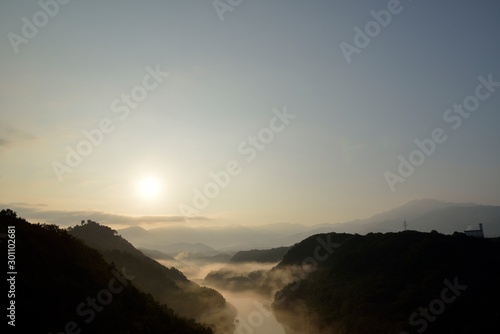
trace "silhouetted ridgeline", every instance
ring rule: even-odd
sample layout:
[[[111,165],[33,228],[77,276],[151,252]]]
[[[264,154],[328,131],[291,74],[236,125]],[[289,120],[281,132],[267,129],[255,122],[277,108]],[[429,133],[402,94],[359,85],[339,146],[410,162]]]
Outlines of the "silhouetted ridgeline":
[[[97,249],[108,263],[114,263],[119,267],[126,267],[128,272],[135,277],[133,284],[142,291],[151,294],[158,302],[166,304],[181,316],[192,318],[201,323],[206,324],[213,328],[215,333],[234,333],[234,320],[236,313],[233,307],[227,303],[220,293],[210,288],[202,287],[186,278],[183,273],[173,267],[167,268],[154,260],[146,256],[113,230],[90,220],[68,230],[70,234],[82,240],[91,247]]]
[[[165,306],[161,306],[149,295],[139,291],[126,277],[132,279],[127,267],[123,272],[121,267],[107,263],[99,253],[55,225],[30,224],[10,210],[1,210],[0,215],[1,233],[5,233],[6,227],[10,225],[16,226],[16,262],[17,270],[15,298],[16,302],[16,332],[31,333],[117,333],[212,333],[212,330],[185,318],[175,315],[173,311]]]
[[[279,321],[285,325],[287,333],[326,333],[345,334],[412,333],[496,333],[500,327],[500,290],[498,286],[500,278],[500,239],[480,239],[468,237],[460,233],[452,235],[407,231],[399,233],[356,235],[323,234],[312,236],[295,245],[287,254],[282,262],[274,271],[292,267],[302,271],[307,278],[290,284],[276,294],[273,307]]]

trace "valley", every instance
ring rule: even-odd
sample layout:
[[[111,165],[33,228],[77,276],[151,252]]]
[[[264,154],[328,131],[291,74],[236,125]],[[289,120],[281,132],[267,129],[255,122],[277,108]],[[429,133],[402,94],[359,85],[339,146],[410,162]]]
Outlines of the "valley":
[[[145,294],[158,309],[159,328],[163,317],[174,317],[178,326],[187,326],[195,332],[210,331],[214,334],[320,334],[415,332],[418,323],[423,329],[422,304],[430,309],[436,321],[425,320],[425,328],[432,328],[432,332],[442,332],[447,328],[453,328],[453,333],[473,333],[478,328],[485,330],[495,327],[499,321],[493,301],[500,297],[496,288],[500,267],[497,256],[500,252],[500,238],[469,237],[458,231],[449,234],[409,230],[360,234],[340,233],[325,226],[309,228],[295,225],[287,235],[272,232],[274,226],[267,227],[268,242],[277,237],[274,248],[255,248],[239,250],[231,239],[225,242],[210,240],[211,234],[188,234],[190,238],[181,238],[174,233],[175,243],[164,242],[165,235],[138,228],[117,231],[89,219],[63,230],[53,225],[28,223],[11,210],[1,210],[1,226],[16,226],[17,236],[33,234],[33,238],[53,239],[52,245],[67,244],[68,263],[63,256],[59,270],[84,265],[62,275],[95,275],[93,266],[87,267],[86,263],[98,263],[101,286],[107,278],[110,291],[105,299],[105,290],[91,289],[86,293],[101,302],[92,309],[93,304],[77,302],[83,297],[71,298],[74,279],[57,280],[57,284],[66,285],[69,307],[79,305],[76,312],[92,329],[102,323],[100,311],[118,312],[122,304],[114,304],[113,299],[129,298],[129,294]],[[417,201],[375,216],[371,222],[358,221],[350,225],[367,229],[387,227],[406,216],[410,222],[426,219],[429,223],[441,216],[440,224],[423,226],[449,229],[452,225],[462,229],[461,220],[448,221],[442,217],[455,217],[472,207],[461,204],[450,206],[443,202]],[[474,206],[472,211],[482,217],[487,233],[492,233],[499,223],[495,221],[496,208]],[[266,234],[255,228],[251,231],[234,227],[224,232],[234,234],[249,233],[249,239]],[[16,249],[22,251],[18,258],[29,258],[26,254],[31,248],[37,254],[40,250],[22,240]],[[27,282],[21,279],[15,291],[26,291]],[[282,241],[295,238],[300,240],[287,246],[281,246]],[[61,327],[61,323],[49,322],[47,328]],[[74,315],[67,313],[59,320],[72,319]],[[24,264],[36,268],[33,258]],[[82,250],[87,258],[77,259]],[[119,271],[120,288],[115,287]],[[467,319],[468,330],[460,319]],[[448,311],[442,317],[440,309]],[[17,314],[25,311],[20,306]],[[337,224],[339,231],[345,225]]]

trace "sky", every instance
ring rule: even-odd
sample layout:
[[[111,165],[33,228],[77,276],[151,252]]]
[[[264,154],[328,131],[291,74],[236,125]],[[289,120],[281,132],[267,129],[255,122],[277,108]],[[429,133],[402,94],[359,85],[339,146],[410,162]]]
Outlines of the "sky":
[[[84,1],[0,1],[0,206],[14,208],[22,215],[40,218],[63,214],[70,225],[96,215],[104,223],[116,223],[117,216],[128,224],[261,224],[286,222],[310,225],[364,218],[417,198],[434,198],[447,201],[500,205],[500,130],[500,43],[500,2],[492,0],[468,1],[395,0],[387,1],[208,0]]]

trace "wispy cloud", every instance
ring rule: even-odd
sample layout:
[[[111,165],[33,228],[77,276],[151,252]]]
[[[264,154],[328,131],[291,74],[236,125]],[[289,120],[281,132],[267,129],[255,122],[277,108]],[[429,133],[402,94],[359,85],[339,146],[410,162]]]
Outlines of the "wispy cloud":
[[[3,138],[0,138],[0,147],[4,147],[9,145],[10,143],[9,141]]]
[[[16,144],[21,142],[35,140],[36,138],[35,136],[26,132],[10,126],[5,124],[0,124],[0,148],[5,148],[10,147]]]
[[[40,222],[62,226],[71,226],[77,224],[82,220],[92,220],[107,225],[136,225],[153,224],[156,226],[164,224],[177,224],[185,222],[185,218],[181,216],[153,215],[147,216],[134,216],[110,213],[100,211],[88,210],[43,210],[48,206],[44,204],[11,203],[7,204],[0,204],[0,208],[9,208],[17,212],[18,215],[34,223]],[[197,217],[192,217],[193,220],[209,220],[209,218],[202,216]]]

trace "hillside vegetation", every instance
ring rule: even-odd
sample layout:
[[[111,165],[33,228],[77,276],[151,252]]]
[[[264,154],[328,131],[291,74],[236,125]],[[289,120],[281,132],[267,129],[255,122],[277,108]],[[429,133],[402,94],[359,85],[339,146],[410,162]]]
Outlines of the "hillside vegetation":
[[[17,216],[15,212],[9,209],[0,211],[0,221],[1,233],[5,233],[8,226],[15,226],[16,242],[16,258],[17,272],[15,286],[16,315],[15,324],[16,331],[31,333],[114,333],[118,334],[163,333],[212,333],[211,329],[186,318],[178,316],[167,306],[158,304],[152,296],[138,290],[133,283],[135,279],[126,267],[121,267],[105,261],[102,255],[65,231],[54,225],[32,224]]]
[[[239,251],[231,258],[230,262],[233,263],[255,262],[268,263],[272,263],[282,261],[283,257],[291,247],[277,247],[277,248],[258,250]]]
[[[108,227],[89,220],[69,229],[70,234],[82,240],[91,247],[97,249],[108,263],[114,263],[120,267],[126,267],[129,272],[135,276],[134,283],[140,290],[150,294],[159,302],[169,305],[177,314],[187,317],[193,318],[197,321],[208,325],[213,328],[216,333],[232,333],[234,329],[234,319],[236,313],[232,306],[227,303],[220,293],[213,289],[202,287],[186,278],[183,273],[173,267],[167,268],[154,260],[146,256],[126,240],[119,236],[116,231]]]
[[[485,333],[496,332],[500,326],[500,292],[498,285],[500,274],[500,239],[473,239],[460,233],[452,235],[407,231],[399,233],[375,234],[371,233],[365,236],[332,233],[312,236],[294,246],[287,254],[282,262],[274,271],[295,268],[295,272],[301,271],[303,275],[277,293],[273,305],[277,318],[283,323],[288,333],[333,333],[337,334],[388,333],[461,333]]]

